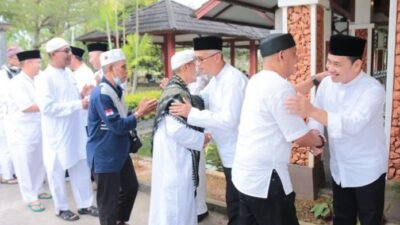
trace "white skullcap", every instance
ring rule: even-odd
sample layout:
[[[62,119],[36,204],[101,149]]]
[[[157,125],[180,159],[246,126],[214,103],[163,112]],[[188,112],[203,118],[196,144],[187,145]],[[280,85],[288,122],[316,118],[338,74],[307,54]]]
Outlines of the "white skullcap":
[[[100,63],[102,67],[103,67],[110,64],[114,63],[118,61],[125,60],[125,56],[122,50],[120,49],[114,49],[101,53],[100,58]]]
[[[68,42],[63,39],[59,37],[57,37],[50,40],[46,43],[46,52],[49,53],[53,52],[63,47],[68,46],[69,46]]]
[[[176,70],[177,69],[183,65],[194,60],[195,58],[195,54],[193,50],[184,50],[174,54],[171,59],[171,64],[172,70]]]

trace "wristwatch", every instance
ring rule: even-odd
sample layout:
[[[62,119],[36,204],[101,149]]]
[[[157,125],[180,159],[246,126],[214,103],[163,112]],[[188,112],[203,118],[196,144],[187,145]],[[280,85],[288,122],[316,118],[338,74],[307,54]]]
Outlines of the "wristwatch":
[[[321,140],[322,144],[318,146],[315,146],[316,148],[320,148],[324,147],[325,144],[325,140],[323,136],[322,135],[318,135]]]
[[[311,80],[314,86],[318,86],[320,83],[320,82],[317,78],[315,74],[314,74],[312,75],[311,76]]]

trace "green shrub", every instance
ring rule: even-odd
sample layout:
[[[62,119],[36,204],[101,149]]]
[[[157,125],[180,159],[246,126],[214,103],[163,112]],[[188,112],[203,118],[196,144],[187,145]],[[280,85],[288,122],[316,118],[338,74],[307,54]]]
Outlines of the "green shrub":
[[[311,212],[313,213],[315,218],[318,218],[326,220],[330,220],[332,216],[332,200],[330,197],[326,202],[316,203],[310,211]]]
[[[223,172],[223,168],[222,163],[219,156],[217,148],[218,147],[214,144],[209,144],[207,147],[207,152],[205,157],[206,161],[206,166],[207,170],[210,170]]]
[[[161,95],[161,91],[159,90],[150,90],[152,91],[147,91],[139,92],[134,94],[126,95],[125,97],[125,101],[129,109],[129,110],[133,110],[138,106],[139,102],[143,99],[150,99],[154,98],[159,99]],[[143,119],[149,119],[154,117],[154,112],[144,117]]]

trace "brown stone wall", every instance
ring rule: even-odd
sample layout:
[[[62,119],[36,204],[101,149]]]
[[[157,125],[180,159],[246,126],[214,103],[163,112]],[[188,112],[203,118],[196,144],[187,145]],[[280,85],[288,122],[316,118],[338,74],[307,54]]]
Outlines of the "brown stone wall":
[[[367,47],[368,47],[370,43],[368,43],[368,29],[359,29],[355,30],[355,36],[363,39],[367,40],[367,42],[365,46],[363,57],[363,65],[362,67],[364,71],[367,71],[367,53]]]
[[[397,9],[397,16],[396,39],[395,61],[394,76],[394,85],[393,100],[392,105],[393,103],[392,122],[391,135],[390,146],[390,156],[388,174],[388,179],[393,179],[400,180],[400,118],[399,120],[400,114],[400,0],[398,0]]]
[[[294,7],[288,7],[288,32],[292,34],[296,43],[296,46],[298,58],[297,70],[296,74],[290,76],[289,80],[293,83],[297,83],[306,80],[310,75],[311,39],[311,27],[310,6],[298,6]],[[294,144],[291,159],[291,163],[301,165],[307,165],[308,163],[307,148],[301,148]]]

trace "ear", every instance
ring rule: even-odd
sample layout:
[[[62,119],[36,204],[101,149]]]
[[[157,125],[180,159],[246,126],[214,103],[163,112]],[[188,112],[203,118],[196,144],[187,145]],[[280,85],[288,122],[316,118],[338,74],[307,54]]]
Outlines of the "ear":
[[[361,59],[357,59],[353,64],[353,69],[354,67],[357,71],[358,70],[362,68],[363,61]]]

